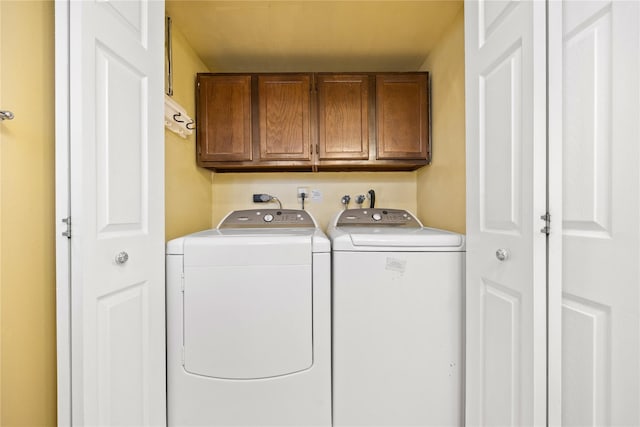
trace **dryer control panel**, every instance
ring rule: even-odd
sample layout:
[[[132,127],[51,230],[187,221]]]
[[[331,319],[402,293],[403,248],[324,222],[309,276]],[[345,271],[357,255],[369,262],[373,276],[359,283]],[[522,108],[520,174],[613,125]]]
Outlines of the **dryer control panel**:
[[[232,212],[224,218],[218,227],[219,229],[232,228],[308,228],[315,228],[316,226],[313,219],[308,212],[303,210],[289,209],[257,209],[253,210],[240,210]]]
[[[340,227],[349,226],[396,226],[412,228],[421,228],[422,225],[412,214],[405,210],[377,208],[368,208],[364,209],[350,209],[343,211],[337,220],[336,226]]]

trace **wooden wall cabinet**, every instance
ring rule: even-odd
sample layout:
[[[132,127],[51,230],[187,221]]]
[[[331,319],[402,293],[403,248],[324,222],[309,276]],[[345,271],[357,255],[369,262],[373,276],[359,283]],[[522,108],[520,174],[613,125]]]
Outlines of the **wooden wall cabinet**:
[[[252,160],[252,127],[251,90],[251,76],[247,75],[231,76],[199,77],[197,84],[197,112],[196,116],[197,130],[197,159],[199,165],[206,166],[206,162],[244,162]]]
[[[368,160],[370,155],[369,150],[369,129],[371,125],[369,121],[370,102],[369,91],[369,83],[370,79],[368,75],[348,75],[319,74],[316,79],[318,114],[318,161],[337,160]]]
[[[428,73],[306,73],[237,75],[233,74],[199,74],[197,86],[197,157],[198,165],[219,171],[298,170],[306,171],[329,170],[412,170],[427,164],[430,159]]]
[[[272,75],[258,76],[258,91],[259,111],[258,115],[260,156],[258,161],[283,161],[294,160],[308,162],[311,166],[311,130],[310,126],[311,114],[310,108],[311,86],[311,76],[307,74],[295,74],[293,75]]]
[[[376,115],[377,137],[377,159],[427,159],[427,147],[429,139],[428,116],[428,82],[426,74],[418,73],[411,74],[385,74],[376,76]]]

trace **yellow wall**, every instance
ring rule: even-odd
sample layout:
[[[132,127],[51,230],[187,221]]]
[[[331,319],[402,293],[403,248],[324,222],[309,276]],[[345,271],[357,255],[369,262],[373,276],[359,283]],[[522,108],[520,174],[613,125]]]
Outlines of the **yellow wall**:
[[[463,8],[458,14],[421,68],[431,72],[432,86],[432,109],[433,163],[414,172],[353,173],[231,173],[213,174],[213,205],[212,220],[214,227],[229,210],[255,208],[261,206],[252,203],[252,193],[269,193],[280,197],[285,208],[300,207],[296,197],[298,185],[321,190],[323,202],[310,201],[308,208],[324,229],[336,211],[341,210],[340,199],[344,194],[350,194],[354,201],[357,194],[366,194],[367,189],[374,188],[377,196],[377,206],[409,209],[416,214],[425,225],[465,233],[465,142],[464,111],[464,30]],[[352,200],[351,207],[356,207]]]
[[[418,215],[425,225],[465,233],[465,108],[464,37],[464,16],[462,8],[451,26],[445,33],[426,61],[422,68],[431,72],[432,102],[432,113],[433,163],[417,171],[417,195]]]
[[[415,212],[416,208],[416,185],[415,172],[380,172],[376,173],[356,172],[339,172],[297,173],[225,173],[215,174],[213,189],[213,223],[214,227],[230,210],[266,207],[273,208],[278,206],[274,203],[264,204],[254,204],[251,197],[255,193],[268,193],[278,197],[285,208],[301,208],[297,198],[297,187],[308,187],[309,191],[318,190],[323,200],[309,200],[305,202],[305,207],[316,219],[321,227],[325,229],[330,220],[342,207],[340,201],[343,195],[347,194],[351,196],[350,208],[357,207],[355,200],[358,194],[367,194],[368,189],[374,189],[376,193],[376,207],[384,207],[403,208]],[[369,206],[368,199],[363,206]]]
[[[53,2],[0,0],[0,108],[12,110],[16,115],[15,121],[0,123],[0,426],[54,426],[56,422],[55,266],[54,235],[54,37]],[[184,140],[171,132],[166,132],[166,239],[213,226],[230,210],[257,207],[250,201],[253,192],[268,192],[279,196],[286,207],[297,207],[296,188],[302,185],[321,192],[322,202],[310,200],[307,206],[324,228],[332,215],[341,208],[339,200],[344,193],[354,197],[372,188],[376,190],[378,206],[400,207],[415,211],[429,225],[464,231],[464,85],[463,22],[461,13],[423,67],[433,72],[434,164],[415,172],[379,173],[326,173],[213,174],[195,166],[194,137]],[[174,99],[194,115],[194,73],[208,70],[185,41],[178,28],[174,27]]]
[[[54,2],[0,0],[0,108],[13,111],[16,119],[0,123],[0,330],[1,407],[0,426],[52,426],[56,424],[56,375],[54,205]]]
[[[211,228],[211,212],[212,208],[211,183],[212,174],[209,170],[198,168],[195,163],[195,132],[186,140],[172,132],[165,130],[165,231],[167,240],[196,231]],[[207,68],[191,48],[178,28],[174,24],[172,29],[173,71],[173,86],[174,92],[173,99],[186,109],[187,113],[195,119],[195,77],[197,72],[207,72]]]

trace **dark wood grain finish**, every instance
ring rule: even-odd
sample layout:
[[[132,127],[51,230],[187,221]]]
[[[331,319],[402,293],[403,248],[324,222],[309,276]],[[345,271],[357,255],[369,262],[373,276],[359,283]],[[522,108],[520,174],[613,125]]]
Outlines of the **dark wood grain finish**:
[[[404,159],[427,159],[429,134],[428,121],[428,81],[426,73],[399,73],[376,75],[376,115],[377,137],[377,159],[383,160]]]
[[[321,75],[317,75],[318,119],[318,136],[319,160],[342,159],[349,160],[356,159],[365,160],[369,158],[369,76],[352,74],[338,75]]]
[[[262,74],[198,73],[197,106],[197,165],[221,172],[284,171],[374,171],[413,170],[429,163],[431,148],[429,121],[428,74],[424,72],[407,73],[316,73]]]
[[[251,75],[224,76],[198,75],[197,103],[198,107],[197,122],[197,146],[199,162],[208,161],[252,161],[251,102]]]
[[[263,75],[258,77],[259,121],[260,143],[260,160],[292,160],[311,161],[310,114],[310,88],[311,76],[307,74],[293,74],[289,75]]]

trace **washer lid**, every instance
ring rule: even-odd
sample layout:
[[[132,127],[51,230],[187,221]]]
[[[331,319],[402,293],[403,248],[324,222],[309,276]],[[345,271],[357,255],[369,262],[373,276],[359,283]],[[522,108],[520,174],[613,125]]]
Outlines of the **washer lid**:
[[[384,247],[393,248],[406,248],[406,250],[424,249],[443,250],[459,250],[464,248],[464,236],[448,231],[424,227],[415,229],[382,227],[378,228],[370,227],[339,227],[330,232],[333,239],[333,250],[356,250],[362,248],[369,248],[373,250]]]

